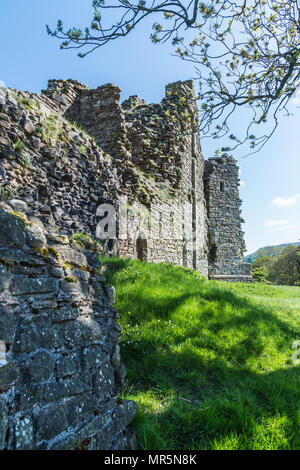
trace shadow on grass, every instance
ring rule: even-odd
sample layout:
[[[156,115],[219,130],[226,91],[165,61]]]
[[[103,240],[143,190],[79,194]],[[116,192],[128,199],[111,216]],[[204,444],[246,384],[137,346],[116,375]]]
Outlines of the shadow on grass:
[[[220,448],[224,449],[300,449],[299,416],[299,369],[295,367],[288,370],[278,370],[267,374],[259,375],[248,370],[242,372],[234,368],[228,368],[227,373],[231,380],[224,380],[223,386],[216,380],[213,392],[211,382],[207,387],[205,396],[197,400],[189,395],[189,387],[185,382],[180,389],[175,377],[172,381],[171,396],[167,397],[171,390],[160,389],[161,383],[149,379],[141,386],[137,383],[130,397],[144,403],[140,396],[148,390],[153,390],[154,398],[163,402],[168,401],[162,412],[149,412],[143,407],[134,424],[138,435],[140,448],[153,450],[166,449],[183,449],[187,450]],[[202,365],[202,372],[208,373],[213,370],[218,370],[219,365],[211,361]],[[148,425],[149,435],[145,436],[143,432],[145,421]]]
[[[161,271],[155,266],[152,282],[148,267],[142,263],[118,260],[111,269],[110,281],[116,283],[118,298],[117,306],[123,323],[140,329],[141,335],[139,342],[132,341],[122,344],[122,359],[126,366],[131,390],[126,394],[140,403],[140,412],[135,421],[140,447],[148,449],[207,449],[211,448],[246,449],[297,449],[300,445],[299,407],[300,369],[280,362],[281,353],[286,355],[293,341],[300,336],[299,330],[280,319],[274,309],[252,302],[248,299],[214,283],[195,278],[173,267]],[[181,311],[180,327],[163,336],[163,326],[158,326],[158,320],[166,322],[177,319]],[[242,330],[243,334],[238,341],[224,341],[221,336],[231,334],[237,336]],[[142,277],[130,282],[133,270],[137,270]],[[271,368],[264,367],[264,360],[272,360],[274,354],[274,363]],[[182,282],[188,283],[186,290],[182,289]],[[190,304],[194,309],[190,316],[188,310]],[[158,293],[161,284],[162,291]]]
[[[233,449],[300,449],[299,402],[300,370],[296,366],[261,374],[248,368],[231,365],[222,358],[209,360],[198,356],[194,351],[173,352],[168,349],[159,348],[153,349],[153,345],[143,339],[139,352],[133,347],[122,348],[122,356],[126,366],[129,383],[133,386],[128,396],[140,403],[140,411],[134,424],[138,437],[140,448],[153,450],[166,449],[209,449],[217,447]],[[140,351],[146,351],[145,357]]]

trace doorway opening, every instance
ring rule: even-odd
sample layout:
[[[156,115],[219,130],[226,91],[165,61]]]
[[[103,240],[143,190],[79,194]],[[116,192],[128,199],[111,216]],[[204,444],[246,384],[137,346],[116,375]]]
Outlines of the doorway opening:
[[[142,261],[146,261],[147,259],[147,240],[140,237],[137,240],[136,245],[136,249],[137,259],[141,260]]]

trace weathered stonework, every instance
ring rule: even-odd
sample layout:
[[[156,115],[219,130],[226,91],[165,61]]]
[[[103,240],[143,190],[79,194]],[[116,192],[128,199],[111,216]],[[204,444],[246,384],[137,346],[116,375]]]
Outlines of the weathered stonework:
[[[0,98],[0,120],[1,170],[6,173],[5,189],[26,202],[31,210],[47,224],[56,223],[64,233],[71,234],[78,230],[95,235],[98,219],[95,212],[101,203],[112,203],[118,213],[121,195],[132,209],[137,202],[143,205],[151,235],[146,234],[145,221],[141,223],[140,212],[128,209],[129,228],[128,233],[106,243],[107,251],[115,252],[124,257],[135,257],[154,262],[163,261],[194,268],[206,277],[227,276],[227,280],[245,280],[250,276],[249,267],[243,263],[244,242],[241,225],[237,167],[232,159],[210,159],[205,162],[202,154],[197,123],[197,105],[192,81],[172,83],[166,87],[166,95],[160,104],[149,104],[135,95],[120,105],[120,89],[114,85],[108,84],[92,90],[73,80],[50,80],[48,88],[39,95],[7,89]],[[179,226],[192,237],[177,237]],[[168,237],[162,237],[162,228],[170,226]],[[24,165],[24,152],[29,156],[30,164]],[[25,145],[22,152],[16,150],[20,141]],[[220,178],[224,180],[225,192],[220,189]],[[151,210],[154,204],[160,204],[155,213]],[[218,254],[218,262],[214,257],[214,249]],[[224,165],[214,165],[223,160]],[[117,236],[122,231],[117,226]],[[232,195],[232,204],[227,203]],[[170,217],[175,223],[172,227]]]
[[[2,204],[10,213],[0,208],[0,343],[3,348],[0,364],[0,449],[131,449],[135,447],[134,437],[128,427],[135,414],[136,406],[134,402],[120,400],[119,395],[124,382],[124,366],[120,363],[119,342],[120,328],[116,322],[117,313],[112,306],[114,299],[114,289],[105,284],[105,276],[98,258],[98,245],[87,242],[82,245],[56,232],[46,232],[38,219],[20,212],[15,214],[12,208]]]
[[[192,81],[172,83],[166,87],[166,94],[161,103],[147,105],[144,100],[134,95],[120,105],[120,89],[110,83],[93,90],[73,80],[50,80],[48,88],[41,95],[0,88],[0,222],[0,449],[128,449],[136,446],[129,425],[135,415],[135,403],[120,400],[119,396],[124,380],[124,369],[120,362],[118,343],[120,330],[117,324],[113,290],[105,284],[97,252],[99,246],[85,240],[83,247],[69,237],[79,231],[95,236],[97,224],[105,214],[96,215],[100,204],[111,204],[118,211],[127,213],[126,226],[118,219],[115,238],[101,241],[104,252],[155,262],[168,262],[193,268],[206,277],[231,281],[252,281],[249,265],[244,263],[243,254],[245,249],[240,206],[238,169],[235,159],[227,156],[203,160],[197,123],[197,105]]]
[[[171,83],[166,88],[166,95],[160,104],[153,104],[148,106],[136,98],[130,98],[131,106],[128,110],[128,100],[123,104],[128,138],[131,143],[132,153],[132,161],[144,174],[153,176],[155,183],[155,188],[148,190],[149,202],[157,201],[161,203],[161,208],[156,215],[156,223],[166,226],[170,223],[170,212],[175,222],[174,229],[165,230],[171,235],[167,238],[157,235],[154,240],[149,240],[146,260],[151,261],[165,261],[195,269],[207,277],[206,213],[203,186],[203,180],[204,160],[202,155],[197,124],[197,108],[194,90],[192,81]],[[176,238],[177,229],[179,224],[184,225],[186,233],[193,233],[193,238],[188,245],[186,240]],[[135,256],[134,245],[132,251],[129,256]]]
[[[209,250],[208,261],[209,259],[209,278],[214,279],[237,281],[252,282],[251,269],[251,265],[244,262],[244,254],[245,250],[244,233],[241,228],[241,223],[244,222],[241,216],[241,201],[239,197],[239,169],[234,159],[230,156],[226,154],[221,157],[208,159],[205,163],[205,171],[204,175],[205,191],[209,224],[208,228]]]

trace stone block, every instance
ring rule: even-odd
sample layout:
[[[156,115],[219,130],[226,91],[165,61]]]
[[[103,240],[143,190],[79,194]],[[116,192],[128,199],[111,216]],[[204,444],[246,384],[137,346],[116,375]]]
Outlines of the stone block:
[[[5,447],[5,442],[8,425],[8,411],[5,398],[0,396],[0,450],[3,450]]]
[[[0,245],[10,248],[14,247],[15,248],[19,248],[24,246],[26,238],[26,236],[22,222],[20,222],[18,218],[6,212],[0,208]]]
[[[29,353],[34,351],[39,348],[50,349],[58,348],[63,346],[63,338],[61,333],[55,326],[51,326],[44,322],[26,322],[28,323],[23,322],[23,323],[17,332],[16,340],[13,346],[13,351],[17,353]]]
[[[68,246],[63,246],[57,245],[59,246],[53,246],[53,250],[54,248],[58,253],[62,259],[64,261],[72,265],[80,267],[86,267],[87,265],[87,259],[85,255],[81,251],[77,250],[74,249]]]
[[[23,382],[28,383],[35,383],[48,380],[51,376],[54,371],[55,363],[53,359],[50,354],[45,351],[41,351],[36,353],[32,356],[26,361],[21,364],[20,370]]]
[[[41,402],[43,394],[43,386],[38,384],[34,384],[26,383],[24,387],[21,387],[17,393],[16,394],[16,402],[20,409],[21,410],[25,410],[31,408],[36,405],[37,405]]]
[[[29,210],[28,206],[26,202],[18,199],[13,199],[9,200],[9,205],[16,211],[21,212],[25,212],[23,213],[29,212]]]
[[[59,377],[63,377],[72,375],[79,372],[80,370],[80,362],[77,354],[75,353],[74,353],[67,356],[63,356],[58,359],[56,363],[56,369],[58,378]]]
[[[12,425],[14,436],[14,450],[32,450],[34,446],[34,437],[33,422],[30,416],[23,416],[16,419]]]
[[[0,292],[1,292],[9,288],[11,281],[11,271],[5,266],[1,264],[0,265]]]
[[[3,391],[7,391],[16,381],[18,379],[19,371],[17,363],[13,362],[8,362],[7,364],[0,366],[0,392]]]
[[[0,305],[0,341],[2,341],[5,343],[11,344],[12,343],[14,339],[17,326],[17,319],[14,314],[12,310],[12,309],[7,306],[4,306]]]
[[[108,356],[103,349],[98,347],[93,347],[95,348],[89,347],[91,348],[86,348],[83,350],[82,357],[82,363],[84,368],[92,368],[97,367],[104,363],[108,361]]]
[[[78,374],[70,378],[49,383],[50,384],[45,384],[44,389],[43,397],[46,402],[51,402],[59,400],[65,397],[69,397],[83,394],[92,390],[92,378],[90,374]]]
[[[52,313],[51,318],[53,322],[64,322],[68,320],[73,320],[77,318],[78,316],[78,310],[70,305],[67,305],[57,309]]]
[[[96,397],[92,394],[85,394],[84,396],[80,396],[69,399],[66,404],[67,410],[68,421],[70,425],[74,427],[80,424],[90,416],[100,411],[98,406]]]
[[[98,370],[95,371],[93,375],[93,382],[94,392],[98,397],[102,399],[108,395],[111,394],[115,386],[115,382],[114,371],[111,367],[109,363],[103,363]]]
[[[26,242],[28,246],[35,248],[43,247],[46,243],[46,241],[47,241],[45,236],[44,231],[40,225],[34,223],[30,223],[32,224],[26,228],[26,233],[27,235]]]
[[[14,277],[13,284],[12,288],[15,295],[25,295],[46,293],[55,292],[58,290],[58,284],[57,280],[49,277],[29,278],[21,276],[22,277]]]
[[[45,294],[50,292],[54,292],[58,290],[58,285],[56,280],[45,276],[34,279],[28,278],[24,276],[14,277],[12,289],[15,295]]]
[[[58,435],[64,431],[68,428],[66,405],[63,403],[57,403],[54,405],[50,405],[40,408],[34,409],[34,422],[36,430],[36,441],[47,441],[53,438]]]

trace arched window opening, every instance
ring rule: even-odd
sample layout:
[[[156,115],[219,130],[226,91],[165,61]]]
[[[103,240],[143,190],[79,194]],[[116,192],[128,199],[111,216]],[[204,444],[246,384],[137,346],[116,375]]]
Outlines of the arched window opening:
[[[137,239],[136,246],[136,250],[137,258],[142,261],[146,261],[147,259],[147,240],[140,237]]]

